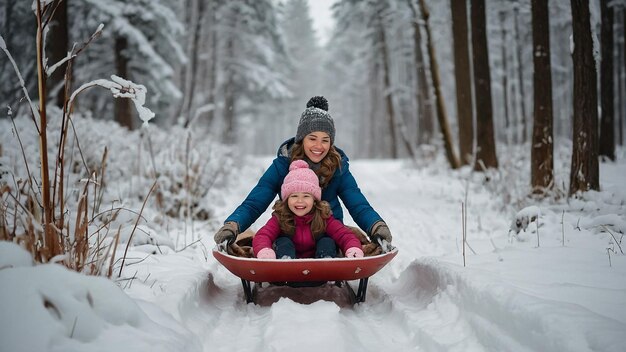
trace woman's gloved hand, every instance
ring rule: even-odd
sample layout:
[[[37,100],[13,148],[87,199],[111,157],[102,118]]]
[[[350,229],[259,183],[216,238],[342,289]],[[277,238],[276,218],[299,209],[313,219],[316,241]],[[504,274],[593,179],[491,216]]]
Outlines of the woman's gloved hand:
[[[345,257],[350,258],[359,258],[364,257],[364,253],[362,249],[357,247],[351,247],[347,249],[345,253]]]
[[[373,243],[377,243],[378,239],[385,240],[390,244],[392,240],[392,236],[388,227],[385,222],[381,220],[381,221],[376,222],[372,227],[370,234],[370,239]]]
[[[276,259],[276,256],[275,251],[270,248],[262,248],[257,254],[257,258],[260,259]]]
[[[233,222],[227,222],[218,230],[214,236],[214,239],[217,244],[221,244],[226,240],[229,245],[235,242],[235,240],[239,232],[237,223]]]

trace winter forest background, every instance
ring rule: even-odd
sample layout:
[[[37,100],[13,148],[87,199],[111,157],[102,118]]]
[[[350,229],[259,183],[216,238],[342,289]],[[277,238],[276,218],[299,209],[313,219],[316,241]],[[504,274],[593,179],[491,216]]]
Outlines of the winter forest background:
[[[113,74],[147,86],[147,106],[156,113],[154,122],[163,127],[182,125],[206,130],[207,138],[243,147],[243,153],[272,154],[278,142],[293,135],[294,123],[308,97],[319,93],[328,97],[338,128],[338,139],[351,157],[405,157],[413,147],[441,144],[428,40],[432,45],[440,78],[441,97],[450,134],[456,149],[460,140],[471,146],[459,130],[471,133],[471,100],[459,115],[456,89],[471,93],[471,87],[456,87],[456,81],[469,79],[472,26],[486,28],[488,61],[474,64],[487,65],[492,95],[476,94],[475,101],[490,100],[496,143],[521,144],[531,140],[533,121],[533,21],[530,1],[485,1],[483,23],[472,23],[471,8],[457,9],[459,1],[424,1],[430,16],[427,22],[423,20],[420,1],[337,1],[333,11],[337,25],[325,48],[318,43],[306,1],[80,1],[60,1],[46,35],[48,66],[62,58],[74,47],[76,51],[102,23],[105,29],[72,63],[72,87]],[[572,138],[574,70],[572,60],[572,13],[570,1],[548,1],[549,25],[540,35],[549,35],[554,131],[554,138]],[[600,83],[600,58],[609,55],[613,61],[611,87],[615,141],[623,144],[624,94],[624,9],[621,1],[590,1],[590,19]],[[36,49],[35,43],[36,21],[30,1],[3,1],[0,6],[1,32],[32,96],[37,90]],[[113,119],[133,129],[140,126],[130,103],[95,90],[83,93],[74,110],[99,119]],[[4,55],[1,64],[0,105],[12,107],[14,116],[23,113],[22,92],[10,63]],[[62,80],[65,66],[61,66],[47,81],[49,102],[62,107]],[[611,38],[602,36],[601,3],[608,6],[606,15],[613,32]],[[453,22],[451,11],[460,11],[467,17]],[[613,49],[600,53],[600,41],[609,45]],[[460,28],[456,38],[452,28],[456,22]]]
[[[259,177],[281,142],[293,136],[308,98],[324,94],[337,129],[336,144],[350,156],[352,173],[360,173],[359,185],[390,225],[400,255],[376,279],[369,303],[348,312],[295,306],[321,322],[320,337],[348,330],[346,346],[355,346],[351,336],[363,341],[364,351],[388,348],[387,341],[401,342],[397,350],[473,350],[543,350],[621,350],[624,321],[624,235],[626,228],[623,149],[626,114],[626,0],[337,0],[332,7],[333,26],[321,42],[306,0],[0,0],[0,311],[0,339],[11,350],[100,350],[103,341],[124,350],[186,350],[235,350],[239,339],[223,340],[224,332],[241,331],[244,344],[268,351],[262,336],[272,343],[301,344],[300,336],[288,331],[275,340],[264,322],[281,327],[301,327],[291,304],[281,301],[269,311],[238,302],[239,282],[210,256],[214,233]],[[450,328],[447,313],[461,312]],[[473,263],[465,268],[466,243]],[[393,318],[379,320],[382,311]]]
[[[417,166],[427,164],[435,155],[444,155],[451,170],[465,165],[491,176],[497,175],[517,191],[506,193],[505,207],[523,205],[532,197],[559,199],[599,188],[598,162],[615,159],[623,143],[626,117],[625,2],[620,0],[472,1],[393,0],[336,1],[331,10],[335,25],[324,47],[319,42],[306,1],[189,0],[179,1],[149,0],[62,0],[21,1],[1,0],[0,5],[0,97],[2,132],[0,148],[2,239],[21,243],[43,263],[68,250],[73,258],[64,262],[80,272],[88,262],[93,273],[103,273],[107,254],[94,249],[93,236],[104,228],[118,231],[119,237],[95,242],[98,249],[133,239],[144,204],[160,213],[150,224],[168,227],[168,219],[201,220],[217,224],[222,220],[213,216],[212,193],[229,183],[244,155],[273,155],[279,143],[294,135],[297,122],[307,100],[314,95],[326,95],[337,127],[337,144],[353,159],[409,159]],[[530,156],[530,168],[518,169],[520,155]],[[568,175],[555,175],[556,163],[567,164]],[[565,150],[571,159],[556,159],[553,154]],[[90,233],[82,243],[81,233]],[[529,175],[518,179],[514,173]]]

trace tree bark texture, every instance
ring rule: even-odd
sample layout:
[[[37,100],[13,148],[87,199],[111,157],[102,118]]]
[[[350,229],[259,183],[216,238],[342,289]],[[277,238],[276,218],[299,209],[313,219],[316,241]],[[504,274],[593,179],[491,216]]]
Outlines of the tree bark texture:
[[[379,140],[379,143],[367,143],[368,147],[368,156],[373,157],[378,156],[381,145],[383,142],[377,133],[378,129],[379,116],[379,102],[381,99],[379,86],[380,88],[380,66],[378,58],[374,58],[373,65],[369,74],[369,96],[371,104],[369,112],[368,135],[370,141],[374,141]]]
[[[599,190],[598,133],[597,90],[596,67],[593,55],[593,45],[591,33],[590,20],[589,0],[571,0],[574,48],[573,53],[574,80],[573,107],[573,148],[571,165],[569,194],[573,195],[580,191]]]
[[[434,126],[433,103],[431,97],[430,83],[428,79],[426,71],[424,53],[422,49],[422,37],[418,9],[413,0],[409,0],[409,5],[413,13],[413,27],[414,33],[413,40],[415,60],[415,64],[417,81],[416,98],[418,109],[419,120],[418,125],[418,141],[421,143],[430,143],[434,133]]]
[[[620,43],[617,47],[617,75],[618,79],[617,84],[617,105],[618,109],[617,113],[618,125],[617,123],[618,133],[618,140],[620,146],[624,145],[624,119],[626,119],[626,97],[624,97],[626,82],[626,78],[623,77],[626,72],[626,7],[622,9],[622,39]]]
[[[527,140],[527,135],[528,131],[527,126],[527,118],[525,103],[525,93],[523,75],[522,52],[522,45],[520,36],[519,31],[519,10],[516,6],[514,9],[514,18],[515,38],[517,57],[518,65],[517,69],[519,85],[520,100],[521,116],[522,129],[521,138],[522,143],[525,143]]]
[[[215,115],[215,96],[217,84],[217,68],[218,52],[219,48],[218,44],[217,27],[217,6],[212,3],[210,30],[210,42],[211,54],[210,63],[207,76],[208,83],[206,102],[206,104],[214,106],[207,112],[206,123],[207,127],[212,123]]]
[[[470,163],[473,153],[473,136],[474,132],[473,119],[473,108],[471,87],[472,83],[469,50],[468,26],[467,17],[467,0],[451,0],[452,27],[454,47],[454,64],[455,74],[457,115],[459,139],[460,161],[461,165],[466,165]]]
[[[617,48],[618,52],[618,61],[616,64],[618,68],[617,72],[618,82],[617,86],[618,88],[618,116],[617,114],[618,122],[618,141],[620,146],[624,146],[623,131],[623,125],[626,118],[626,98],[624,94],[626,90],[626,78],[623,77],[626,73],[626,7],[624,7],[621,12],[622,26],[622,36],[620,44]]]
[[[510,122],[509,109],[508,84],[508,60],[506,48],[508,44],[506,41],[506,32],[505,28],[506,12],[502,10],[499,14],[500,19],[501,33],[501,43],[502,71],[502,79],[503,101],[505,124],[505,129],[506,141],[508,145],[510,141],[511,126]]]
[[[471,21],[472,45],[474,76],[474,87],[476,107],[476,131],[477,145],[475,170],[482,171],[483,167],[490,168],[498,168],[498,163],[496,153],[496,147],[494,135],[490,71],[486,31],[485,0],[472,0],[471,5]]]
[[[533,83],[534,91],[534,119],[531,150],[531,183],[534,193],[542,193],[547,189],[552,188],[554,180],[553,171],[553,121],[552,88],[550,53],[549,12],[547,0],[532,0],[533,61],[534,65]]]
[[[446,155],[451,168],[456,169],[460,167],[460,163],[453,146],[451,132],[447,120],[448,119],[443,98],[443,94],[441,90],[441,81],[439,73],[439,69],[436,57],[434,46],[432,42],[432,38],[430,28],[428,23],[429,13],[424,0],[420,0],[420,8],[425,25],[427,37],[427,43],[430,63],[430,67],[437,105],[437,116],[441,131],[443,136]]]
[[[397,133],[396,132],[396,119],[393,104],[393,99],[390,78],[390,73],[389,56],[387,50],[387,44],[385,34],[385,29],[382,23],[382,18],[379,18],[379,27],[380,47],[383,64],[384,89],[386,114],[388,119],[389,134],[391,139],[390,146],[390,157],[394,159],[398,159]]]
[[[608,6],[608,1],[600,1],[601,17],[601,44],[600,91],[601,112],[599,148],[599,154],[611,160],[615,160],[614,96],[613,48],[613,8]]]
[[[224,85],[224,120],[225,124],[224,139],[223,141],[227,144],[234,144],[235,142],[236,125],[235,120],[235,98],[234,63],[227,64],[226,71],[226,81]],[[234,59],[234,39],[231,34],[228,40],[226,49],[228,57],[232,60]]]

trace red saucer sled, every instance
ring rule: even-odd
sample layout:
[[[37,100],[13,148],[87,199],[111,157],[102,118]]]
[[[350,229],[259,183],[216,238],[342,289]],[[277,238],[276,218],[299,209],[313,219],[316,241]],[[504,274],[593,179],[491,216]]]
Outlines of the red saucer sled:
[[[360,258],[335,258],[313,259],[290,259],[286,260],[276,259],[262,259],[238,257],[231,255],[216,248],[213,252],[213,256],[232,273],[241,279],[247,303],[255,302],[256,290],[252,283],[260,284],[264,282],[274,283],[278,282],[285,283],[322,282],[335,281],[338,286],[345,285],[352,294],[353,303],[359,303],[365,301],[368,279],[381,269],[397,255],[398,251],[395,247],[387,252],[378,255]],[[353,280],[359,280],[358,291],[355,293],[347,282]]]

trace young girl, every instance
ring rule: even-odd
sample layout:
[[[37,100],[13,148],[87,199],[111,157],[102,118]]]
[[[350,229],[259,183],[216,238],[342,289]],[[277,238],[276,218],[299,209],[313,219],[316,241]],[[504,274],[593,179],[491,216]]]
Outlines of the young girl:
[[[369,235],[372,242],[382,239],[391,242],[392,237],[388,227],[381,217],[371,206],[360,190],[349,169],[348,158],[342,150],[334,146],[335,134],[334,122],[328,111],[328,101],[323,97],[317,96],[310,99],[300,119],[295,138],[287,140],[279,147],[276,158],[244,201],[225,221],[224,226],[213,236],[216,243],[233,242],[238,234],[255,222],[280,192],[283,180],[287,174],[290,163],[295,160],[305,160],[317,175],[322,189],[321,199],[328,202],[336,219],[343,222],[343,212],[339,197],[357,225]]]
[[[274,211],[266,225],[259,229],[253,239],[253,250],[256,257],[260,259],[307,258],[317,258],[336,257],[338,244],[346,257],[363,257],[363,253],[359,239],[350,230],[330,214],[330,208],[327,202],[321,200],[321,189],[318,183],[317,175],[310,169],[305,161],[297,160],[292,163],[281,187],[281,200],[277,201],[273,207]]]

